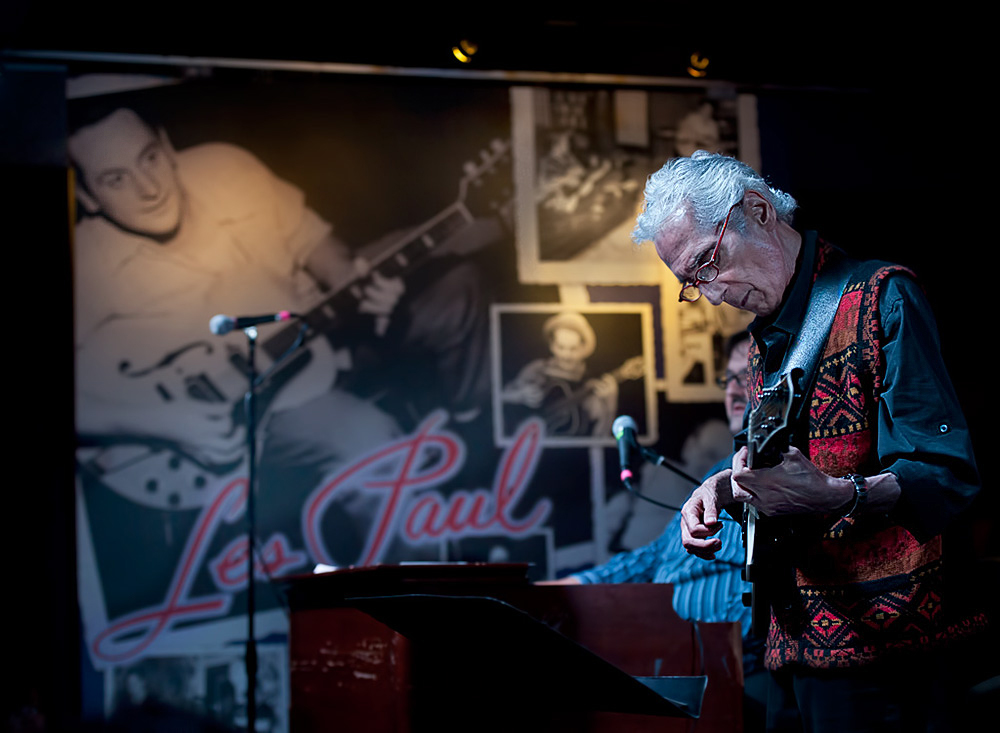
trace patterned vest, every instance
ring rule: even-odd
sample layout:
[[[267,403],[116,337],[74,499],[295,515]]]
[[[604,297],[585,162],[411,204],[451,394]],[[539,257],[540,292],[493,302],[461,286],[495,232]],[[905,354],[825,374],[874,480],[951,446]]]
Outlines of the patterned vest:
[[[791,663],[816,668],[852,667],[871,663],[895,651],[935,644],[973,630],[974,622],[947,623],[941,603],[942,572],[940,535],[922,544],[910,532],[881,515],[863,515],[856,519],[829,516],[828,529],[796,549],[792,560],[795,586],[789,603],[772,609],[765,663],[772,670]],[[838,477],[853,472],[871,476],[879,472],[877,449],[877,412],[883,372],[879,296],[885,277],[908,270],[899,266],[873,261],[859,263],[842,297],[819,366],[810,406],[809,457],[822,472]],[[763,384],[762,361],[756,345],[750,344],[750,409],[758,405]],[[821,241],[817,254],[817,272],[839,252]]]

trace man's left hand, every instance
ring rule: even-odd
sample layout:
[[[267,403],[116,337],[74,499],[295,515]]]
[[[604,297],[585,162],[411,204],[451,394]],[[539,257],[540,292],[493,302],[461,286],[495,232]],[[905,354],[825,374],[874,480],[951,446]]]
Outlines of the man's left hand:
[[[748,448],[743,447],[735,455],[733,461],[732,484],[733,498],[740,502],[749,503],[768,516],[830,512],[843,507],[853,497],[853,486],[850,481],[833,477],[819,470],[799,449],[792,447],[782,455],[782,462],[773,467],[753,469],[747,467]]]

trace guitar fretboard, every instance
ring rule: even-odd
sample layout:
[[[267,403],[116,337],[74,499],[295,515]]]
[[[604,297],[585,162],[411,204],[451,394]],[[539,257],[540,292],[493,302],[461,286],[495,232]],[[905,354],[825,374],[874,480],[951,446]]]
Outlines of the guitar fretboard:
[[[308,326],[306,339],[312,339],[316,334],[329,332],[338,326],[341,316],[353,314],[364,297],[364,288],[372,280],[372,273],[376,272],[385,277],[401,277],[410,273],[421,265],[453,235],[469,224],[471,216],[463,205],[456,203],[441,212],[403,240],[389,247],[372,261],[370,272],[364,276],[356,278],[325,295],[322,300],[303,315],[302,319]],[[300,328],[298,324],[293,322],[274,333],[261,345],[272,359],[277,359],[287,351],[298,337]]]

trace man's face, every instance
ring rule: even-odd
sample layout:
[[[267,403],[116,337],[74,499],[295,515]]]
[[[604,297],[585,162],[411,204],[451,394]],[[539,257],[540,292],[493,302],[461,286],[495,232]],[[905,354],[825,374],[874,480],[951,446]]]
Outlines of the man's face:
[[[699,288],[706,299],[715,306],[724,302],[734,307],[761,315],[767,315],[777,310],[794,270],[783,256],[776,238],[748,217],[745,232],[737,232],[732,225],[727,228],[716,258],[720,273],[713,282],[700,284]],[[683,216],[670,220],[654,241],[658,256],[680,281],[692,280],[699,266],[709,261],[718,240],[721,223],[713,230],[702,232],[696,229],[694,219],[688,211]]]
[[[748,363],[749,341],[743,340],[732,349],[726,368],[726,375],[727,381],[725,390],[724,403],[725,410],[729,423],[730,430],[734,435],[742,429],[744,415],[748,399],[747,373]],[[739,380],[729,378],[735,375]]]
[[[83,173],[86,191],[92,200],[83,204],[94,213],[100,213],[124,229],[147,236],[160,237],[173,233],[180,223],[183,201],[182,191],[177,178],[173,159],[164,142],[131,110],[118,110],[102,120],[77,132],[69,141],[70,154]]]
[[[566,328],[556,328],[553,333],[550,343],[551,352],[559,366],[565,369],[570,369],[577,366],[584,357],[584,339],[577,331]]]

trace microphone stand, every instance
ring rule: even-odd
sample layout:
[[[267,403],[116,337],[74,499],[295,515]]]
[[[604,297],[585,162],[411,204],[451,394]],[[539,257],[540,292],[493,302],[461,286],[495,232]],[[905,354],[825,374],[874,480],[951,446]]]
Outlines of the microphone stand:
[[[702,482],[672,464],[663,456],[645,447],[640,446],[640,451],[646,460],[655,465],[662,466],[672,471],[679,476],[691,482],[695,487],[699,486]]]
[[[250,386],[245,396],[244,403],[247,423],[248,479],[246,508],[247,522],[247,636],[245,658],[245,664],[247,680],[247,732],[255,733],[256,715],[256,690],[258,661],[255,634],[255,579],[256,511],[255,503],[257,466],[256,453],[257,444],[256,433],[257,374],[255,364],[257,333],[256,327],[251,326],[244,329],[248,342],[248,359],[247,366]]]
[[[701,481],[695,478],[673,464],[665,457],[643,446],[638,446],[640,453],[645,460],[651,463],[668,469],[690,482],[696,487],[700,485]],[[622,483],[628,491],[637,497],[652,504],[665,508],[679,511],[680,507],[661,502],[644,495],[633,486],[630,473],[627,477],[623,472],[621,479]]]
[[[249,326],[243,329],[247,337],[247,371],[249,386],[244,398],[247,433],[248,479],[246,509],[247,521],[247,634],[245,658],[245,665],[247,680],[247,733],[256,733],[256,694],[258,667],[258,658],[255,634],[255,614],[256,610],[255,593],[256,516],[257,462],[257,389],[279,365],[304,343],[308,326],[304,321],[295,340],[264,374],[258,375],[256,369],[256,345],[258,333],[256,326]]]

